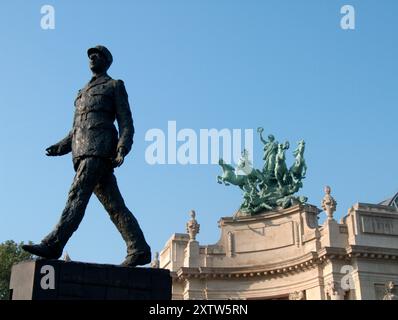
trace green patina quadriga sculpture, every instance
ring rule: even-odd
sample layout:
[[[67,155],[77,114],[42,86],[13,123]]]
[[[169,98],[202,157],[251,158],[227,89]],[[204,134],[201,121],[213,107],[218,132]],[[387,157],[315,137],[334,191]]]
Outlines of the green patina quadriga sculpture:
[[[307,168],[304,157],[305,143],[302,139],[299,141],[297,147],[293,153],[295,160],[292,166],[289,169],[286,164],[286,151],[290,146],[289,142],[278,143],[273,135],[269,135],[267,140],[264,139],[263,134],[264,129],[260,127],[257,131],[264,146],[264,152],[263,156],[264,164],[261,170],[253,168],[248,156],[247,150],[244,150],[236,168],[224,162],[222,158],[218,161],[223,170],[223,175],[216,178],[219,184],[223,183],[227,186],[231,184],[240,187],[243,192],[243,202],[240,207],[239,215],[254,215],[266,211],[273,211],[300,203],[304,204],[308,199],[303,196],[293,196],[303,186],[302,181],[305,177]]]

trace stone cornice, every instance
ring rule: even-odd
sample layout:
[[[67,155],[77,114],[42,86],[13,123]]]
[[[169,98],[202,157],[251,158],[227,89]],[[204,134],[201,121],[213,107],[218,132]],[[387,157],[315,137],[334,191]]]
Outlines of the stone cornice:
[[[250,222],[260,221],[283,216],[305,211],[311,213],[318,214],[323,211],[313,205],[307,204],[305,205],[299,204],[289,208],[276,211],[266,212],[252,216],[244,217],[222,217],[218,222],[220,226],[231,224],[246,224]]]
[[[317,252],[318,258],[318,262],[321,263],[327,263],[333,260],[350,260],[350,258],[347,253],[346,249],[342,248],[334,247],[324,247]]]
[[[373,259],[394,260],[398,260],[398,249],[386,248],[366,246],[352,245],[353,246],[349,246],[346,250],[349,257]]]
[[[283,274],[302,272],[303,271],[317,266],[319,262],[316,253],[312,252],[296,259],[292,259],[281,263],[275,263],[267,265],[255,266],[231,267],[203,267],[195,268],[181,267],[176,273],[176,277],[181,280],[185,278],[246,278],[262,276],[279,276]]]
[[[252,266],[230,267],[200,267],[196,268],[182,267],[179,270],[172,274],[173,278],[181,280],[189,278],[214,278],[221,279],[242,278],[265,277],[263,276],[276,277],[300,272],[304,272],[307,270],[332,261],[339,260],[351,261],[353,257],[355,258],[384,259],[398,260],[398,249],[390,249],[374,247],[356,246],[350,246],[346,248],[325,247],[317,252],[311,252],[305,255],[292,259],[286,260],[281,262],[264,265]]]
[[[394,207],[382,205],[375,204],[361,203],[357,203],[350,209],[354,209],[358,212],[365,213],[378,213],[382,214],[383,213],[388,214],[392,214],[396,216],[398,212],[398,209]]]

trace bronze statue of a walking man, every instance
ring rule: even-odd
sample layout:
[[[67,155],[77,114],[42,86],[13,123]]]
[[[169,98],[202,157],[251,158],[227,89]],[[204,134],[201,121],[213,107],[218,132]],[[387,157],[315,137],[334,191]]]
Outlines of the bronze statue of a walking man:
[[[151,259],[150,247],[147,243],[136,219],[126,206],[119,190],[113,169],[121,165],[132,147],[134,131],[133,121],[126,90],[123,81],[113,79],[106,73],[113,60],[112,55],[105,46],[97,46],[88,50],[89,63],[93,76],[89,83],[79,92],[75,102],[75,112],[72,131],[66,137],[58,143],[46,149],[48,156],[60,156],[72,152],[74,166],[76,173],[68,197],[67,203],[59,221],[54,230],[37,245],[24,245],[24,250],[38,256],[50,259],[58,259],[62,254],[63,249],[68,240],[77,229],[82,220],[88,203],[93,192],[109,214],[111,219],[121,234],[127,245],[127,256],[122,265],[127,266],[134,266],[148,264]],[[117,120],[119,130],[117,131],[114,124]]]

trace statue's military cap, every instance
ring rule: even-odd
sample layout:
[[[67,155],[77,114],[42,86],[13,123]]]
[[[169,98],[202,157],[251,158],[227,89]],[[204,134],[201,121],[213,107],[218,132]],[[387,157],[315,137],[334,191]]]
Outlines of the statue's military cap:
[[[113,60],[112,54],[111,53],[106,47],[101,45],[97,45],[97,46],[90,48],[86,51],[89,57],[91,53],[97,52],[101,54],[105,57],[107,61],[109,66],[112,64]]]

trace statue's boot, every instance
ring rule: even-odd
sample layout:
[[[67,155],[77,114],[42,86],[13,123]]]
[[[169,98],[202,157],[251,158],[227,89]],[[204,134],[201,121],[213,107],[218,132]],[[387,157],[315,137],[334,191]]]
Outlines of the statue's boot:
[[[52,259],[57,259],[61,257],[63,249],[60,247],[55,246],[51,246],[43,242],[41,244],[31,245],[24,245],[23,244],[22,249],[32,254],[43,258]]]
[[[112,215],[111,219],[115,224],[117,228],[120,232],[127,245],[127,254],[125,259],[120,266],[133,267],[140,265],[145,265],[151,262],[151,251],[150,247],[146,242],[142,231],[139,226],[137,221],[131,212],[125,207],[125,210],[119,211],[119,214]]]
[[[121,265],[121,266],[128,267],[134,267],[138,265],[145,265],[151,262],[151,253],[148,249],[148,251],[141,252],[129,255],[128,254],[126,258],[124,261]]]

